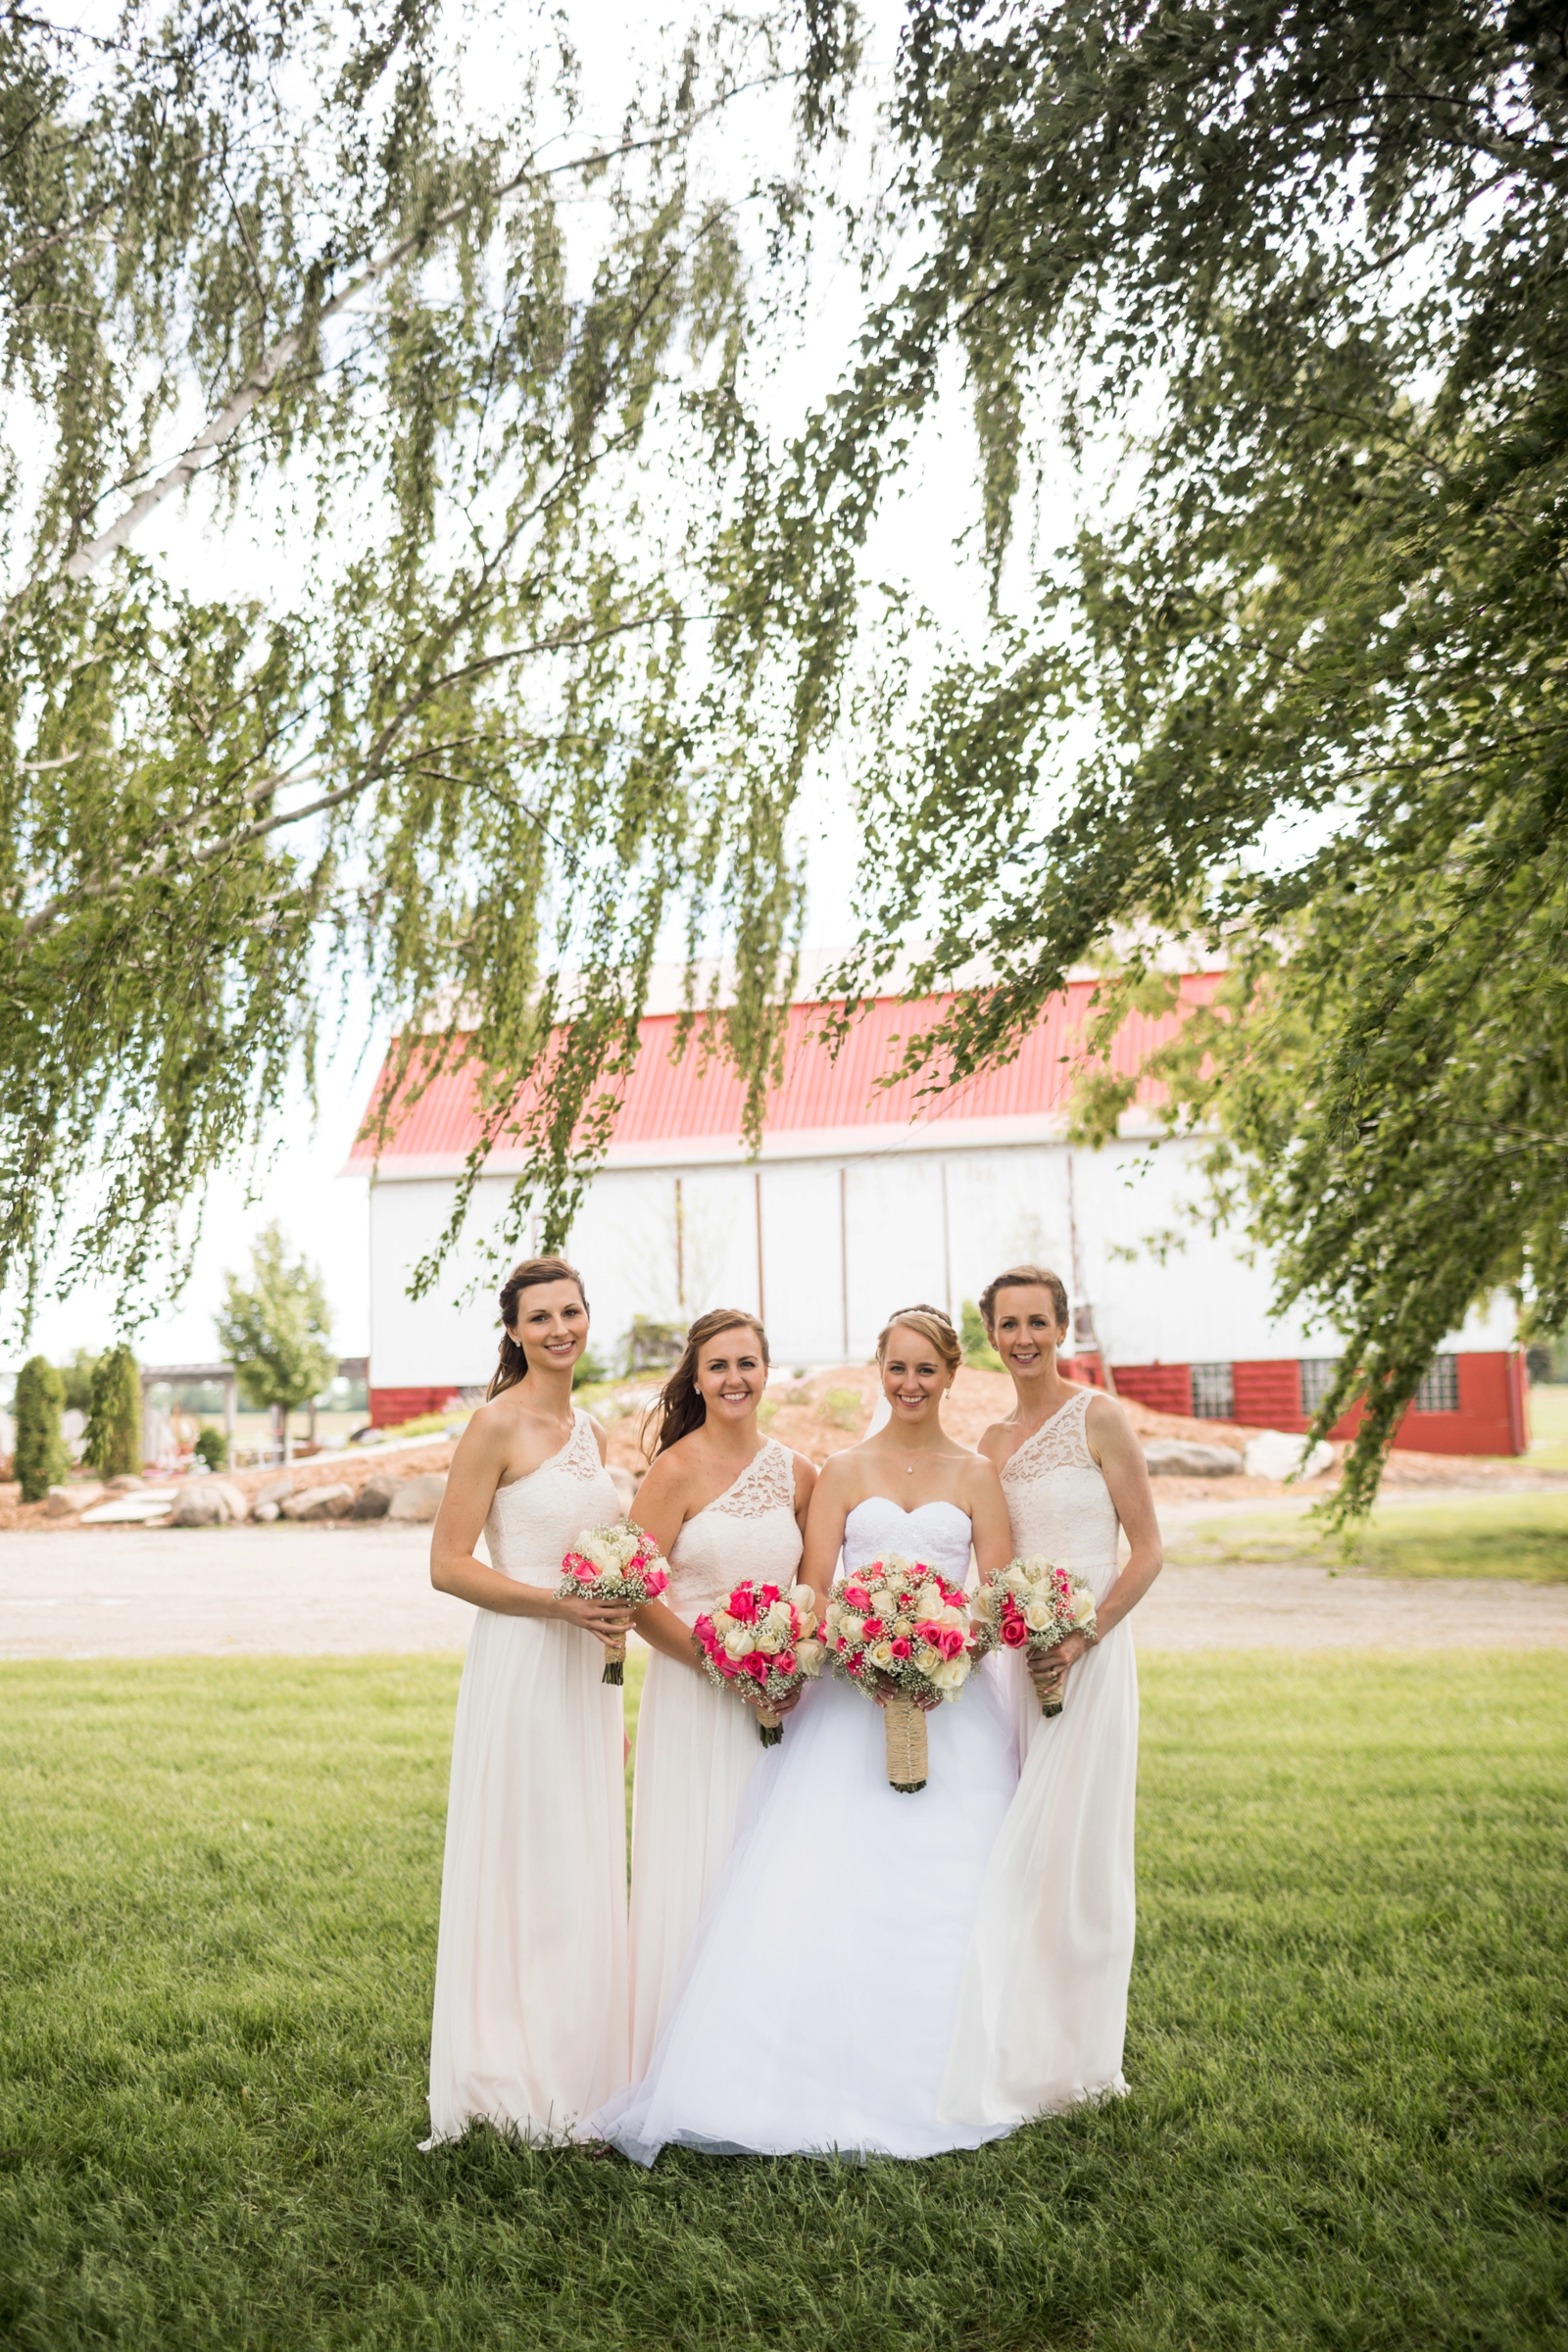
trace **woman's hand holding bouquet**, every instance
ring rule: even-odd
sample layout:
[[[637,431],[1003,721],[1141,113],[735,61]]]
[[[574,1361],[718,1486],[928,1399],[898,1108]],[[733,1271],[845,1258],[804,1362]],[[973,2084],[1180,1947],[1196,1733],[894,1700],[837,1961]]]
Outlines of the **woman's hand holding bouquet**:
[[[1027,1652],[1031,1660],[1048,1654],[1073,1634],[1092,1642],[1096,1639],[1096,1601],[1087,1581],[1042,1557],[1034,1556],[1013,1561],[981,1590],[976,1606],[990,1642]],[[1052,1718],[1063,1711],[1059,1680],[1042,1695],[1042,1714]]]
[[[810,1587],[797,1584],[784,1592],[776,1585],[746,1582],[739,1584],[711,1613],[697,1616],[692,1630],[702,1649],[704,1670],[718,1688],[732,1690],[756,1708],[762,1745],[776,1744],[782,1737],[779,1709],[791,1704],[803,1682],[820,1672],[824,1649],[816,1634],[816,1597]]]
[[[623,1519],[609,1525],[580,1532],[564,1559],[562,1576],[556,1590],[558,1599],[593,1601],[601,1606],[636,1608],[657,1597],[670,1581],[656,1544],[633,1521]],[[625,1650],[625,1635],[606,1640],[607,1659],[602,1677],[604,1684],[622,1685]]]
[[[890,1785],[906,1793],[925,1787],[927,1768],[926,1711],[960,1691],[980,1651],[965,1597],[926,1565],[890,1553],[848,1576],[836,1586],[826,1608],[823,1638],[834,1672],[879,1701],[885,1708],[887,1772]]]

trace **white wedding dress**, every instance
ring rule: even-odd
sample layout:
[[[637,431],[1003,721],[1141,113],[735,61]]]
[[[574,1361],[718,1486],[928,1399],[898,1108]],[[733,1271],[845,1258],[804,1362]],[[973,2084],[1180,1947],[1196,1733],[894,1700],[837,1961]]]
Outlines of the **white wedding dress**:
[[[633,2078],[646,2072],[695,1929],[730,1855],[738,1808],[763,1753],[754,1710],[700,1672],[656,1650],[649,1661],[639,1711],[633,1805],[630,1925]],[[796,1517],[794,1456],[778,1441],[766,1441],[734,1484],[682,1526],[668,1555],[670,1584],[662,1598],[688,1627],[745,1579],[786,1588],[795,1583],[804,1545]]]
[[[1016,1785],[1016,1745],[1007,1702],[993,1659],[928,1717],[929,1782],[917,1794],[896,1792],[886,1780],[884,1717],[863,1693],[824,1677],[786,1720],[782,1744],[764,1753],[743,1802],[731,1859],[703,1919],[646,2077],[592,2119],[596,2131],[647,2166],[671,2142],[722,2155],[847,2152],[912,2158],[983,2144],[1008,2127],[942,2123],[936,2105],[985,1860]],[[878,1496],[856,1505],[845,1526],[844,1564],[849,1571],[892,1550],[919,1558],[961,1586],[969,1571],[970,1520],[956,1506],[937,1500],[909,1512]]]
[[[1138,1738],[1138,1687],[1131,1625],[1125,1618],[1068,1671],[1061,1715],[1045,1720],[1019,1654],[1004,1660],[1025,1755],[1020,1782],[986,1870],[940,2102],[940,2114],[956,2126],[1005,2129],[1078,2100],[1125,2089],[1121,2069],[1135,1925],[1134,1837]],[[1118,1576],[1118,1521],[1106,1484],[1087,1446],[1084,1419],[1094,1392],[1084,1390],[1017,1449],[1003,1471],[1015,1557],[1042,1553],[1085,1578],[1102,1600]]]
[[[628,2074],[625,1833],[621,1690],[602,1682],[606,1651],[595,1638],[565,1623],[476,1610],[457,1705],[443,1875],[430,2063],[431,2144],[459,2136],[477,2118],[533,2139],[573,2136],[580,2120],[625,2082]],[[577,1410],[568,1444],[533,1474],[498,1488],[485,1528],[491,1563],[505,1576],[554,1590],[564,1553],[581,1530],[619,1518],[620,1506],[586,1414]]]

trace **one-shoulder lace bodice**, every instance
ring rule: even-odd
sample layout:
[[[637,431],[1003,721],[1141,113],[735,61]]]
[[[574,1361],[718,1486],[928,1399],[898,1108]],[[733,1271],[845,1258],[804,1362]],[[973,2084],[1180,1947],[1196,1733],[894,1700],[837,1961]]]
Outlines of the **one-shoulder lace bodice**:
[[[843,1564],[848,1573],[887,1553],[898,1553],[932,1567],[959,1589],[965,1587],[969,1572],[972,1532],[969,1516],[957,1505],[939,1499],[906,1510],[885,1496],[871,1496],[855,1505],[847,1515],[843,1543]]]
[[[688,1625],[744,1580],[786,1586],[795,1582],[804,1544],[795,1514],[795,1474],[792,1454],[780,1442],[768,1440],[733,1484],[682,1526],[669,1553],[670,1583],[665,1601]]]
[[[1016,1450],[1001,1471],[1015,1556],[1045,1555],[1086,1578],[1100,1599],[1109,1590],[1117,1575],[1119,1523],[1102,1474],[1088,1447],[1084,1420],[1095,1391],[1080,1391]]]
[[[586,1413],[574,1407],[572,1434],[563,1448],[531,1474],[497,1488],[484,1530],[492,1565],[500,1572],[520,1582],[555,1587],[566,1549],[583,1529],[612,1522],[621,1516],[620,1504],[608,1470],[601,1461],[591,1420]]]

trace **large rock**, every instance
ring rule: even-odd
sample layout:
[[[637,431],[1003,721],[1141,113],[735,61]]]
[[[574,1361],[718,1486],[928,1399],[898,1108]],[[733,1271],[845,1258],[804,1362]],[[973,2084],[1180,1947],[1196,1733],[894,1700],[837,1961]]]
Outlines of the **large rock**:
[[[311,1521],[323,1519],[341,1514],[354,1499],[354,1489],[344,1481],[306,1487],[290,1494],[279,1506],[282,1517],[293,1521]]]
[[[1301,1435],[1265,1430],[1249,1441],[1244,1457],[1248,1475],[1280,1482],[1295,1477],[1314,1477],[1333,1466],[1334,1456],[1331,1448],[1320,1441],[1309,1447]]]
[[[236,1483],[219,1477],[208,1482],[223,1499],[227,1507],[229,1518],[236,1523],[243,1523],[249,1515],[249,1496]]]
[[[138,1474],[119,1474],[108,1482],[108,1492],[112,1494],[123,1494],[142,1490],[145,1482]]]
[[[352,1515],[358,1521],[369,1521],[386,1516],[393,1496],[401,1482],[397,1473],[385,1470],[374,1474],[362,1485],[354,1504]]]
[[[1209,1478],[1240,1474],[1244,1457],[1233,1448],[1184,1441],[1150,1441],[1143,1446],[1148,1467],[1152,1476],[1178,1476]]]
[[[45,1515],[52,1518],[64,1517],[85,1510],[103,1497],[105,1490],[101,1484],[84,1484],[69,1487],[51,1487],[45,1498]]]
[[[263,1507],[270,1504],[278,1506],[293,1492],[295,1481],[293,1472],[287,1472],[264,1483],[251,1496],[251,1506],[253,1513],[259,1516]]]
[[[166,1517],[172,1509],[177,1496],[172,1489],[166,1488],[160,1492],[146,1492],[117,1494],[112,1493],[106,1500],[81,1513],[82,1524],[89,1526],[112,1524],[144,1524]]]
[[[401,1480],[391,1499],[387,1514],[390,1521],[428,1522],[435,1520],[447,1484],[446,1475],[442,1473],[414,1474]]]
[[[193,1480],[180,1490],[172,1511],[171,1525],[185,1528],[208,1528],[226,1524],[230,1516],[228,1503],[213,1483]]]

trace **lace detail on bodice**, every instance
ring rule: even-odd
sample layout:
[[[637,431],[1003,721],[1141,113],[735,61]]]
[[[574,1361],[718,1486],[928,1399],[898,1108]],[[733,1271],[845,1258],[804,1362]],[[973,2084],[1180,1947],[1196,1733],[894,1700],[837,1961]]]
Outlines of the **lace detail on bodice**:
[[[804,1544],[795,1515],[793,1456],[779,1442],[768,1440],[734,1483],[682,1526],[669,1552],[670,1585],[663,1599],[688,1625],[744,1580],[788,1586],[796,1580]]]
[[[491,1561],[500,1572],[523,1582],[555,1588],[565,1552],[583,1529],[612,1522],[621,1516],[620,1504],[608,1470],[601,1461],[591,1420],[587,1414],[574,1407],[572,1434],[564,1446],[531,1474],[497,1488],[484,1528]]]
[[[1118,1572],[1118,1519],[1102,1472],[1088,1446],[1084,1421],[1096,1391],[1079,1392],[1015,1451],[1001,1471],[1015,1556],[1044,1555],[1087,1578],[1099,1598],[1108,1591]]]

